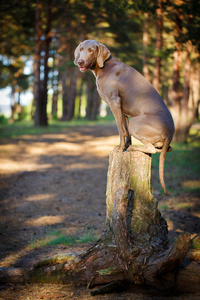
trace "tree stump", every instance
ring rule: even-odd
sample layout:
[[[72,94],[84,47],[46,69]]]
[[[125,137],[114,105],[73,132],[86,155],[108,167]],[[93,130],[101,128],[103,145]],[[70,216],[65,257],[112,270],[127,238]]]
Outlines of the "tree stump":
[[[157,201],[152,194],[151,189],[151,155],[135,151],[118,152],[114,150],[110,153],[107,183],[107,206],[105,230],[101,237],[93,247],[81,255],[57,258],[40,262],[36,265],[31,274],[31,279],[39,277],[41,283],[41,274],[45,275],[47,281],[61,281],[66,283],[70,280],[91,287],[96,285],[107,284],[118,281],[128,281],[137,284],[149,284],[161,288],[168,288],[176,284],[169,273],[174,270],[180,265],[188,251],[190,243],[190,234],[181,235],[173,244],[169,244],[167,224],[165,220],[161,215],[157,207]]]

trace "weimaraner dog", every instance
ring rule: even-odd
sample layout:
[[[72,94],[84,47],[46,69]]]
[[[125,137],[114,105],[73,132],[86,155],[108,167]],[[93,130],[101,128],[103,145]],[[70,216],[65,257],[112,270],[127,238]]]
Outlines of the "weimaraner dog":
[[[135,69],[123,63],[116,58],[112,56],[110,52],[106,46],[94,40],[85,40],[79,44],[75,51],[75,65],[79,66],[82,73],[90,69],[96,77],[97,88],[100,96],[110,107],[116,121],[120,137],[120,144],[118,147],[118,151],[131,150],[135,150],[147,153],[152,153],[161,152],[159,166],[159,175],[161,184],[165,193],[167,193],[164,178],[164,164],[166,152],[173,150],[169,145],[172,140],[174,132],[174,123],[171,115],[164,102],[158,93],[150,83]],[[131,145],[131,135],[144,144],[145,146]]]

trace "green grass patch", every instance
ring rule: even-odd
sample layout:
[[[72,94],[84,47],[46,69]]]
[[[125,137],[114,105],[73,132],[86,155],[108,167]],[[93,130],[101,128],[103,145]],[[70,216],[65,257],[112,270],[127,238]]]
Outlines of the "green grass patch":
[[[160,209],[163,210],[168,210],[169,209],[168,205],[164,204],[160,206]]]
[[[49,120],[49,125],[45,127],[35,127],[33,121],[26,121],[16,122],[13,124],[0,124],[0,138],[15,138],[19,137],[23,135],[38,135],[50,133],[54,133],[61,132],[67,128],[82,126],[86,126],[105,125],[113,123],[114,125],[114,118],[111,116],[110,116],[103,118],[99,118],[98,120],[94,121],[89,121],[85,119],[72,119],[74,120],[68,122],[66,121],[53,120],[53,119]]]
[[[190,203],[178,203],[174,205],[179,209],[188,209],[192,208],[193,205]]]
[[[174,196],[178,195],[180,190],[190,193],[199,193],[200,189],[200,140],[191,141],[189,144],[172,143],[173,151],[166,154],[165,165],[165,181],[167,188],[168,192]],[[160,184],[158,176],[159,157],[160,157],[159,153],[154,154],[156,155],[152,155],[152,171],[154,171],[154,176],[152,179],[152,185],[154,190],[160,191]],[[160,194],[164,194],[163,190]]]
[[[64,233],[62,229],[55,230],[51,230],[51,228],[48,228],[45,235],[43,238],[39,239],[31,237],[31,239],[28,246],[32,249],[41,248],[47,246],[54,246],[58,245],[73,246],[79,244],[94,242],[97,240],[97,237],[92,230],[88,230],[86,227],[85,231],[82,234],[78,235],[79,234],[72,235],[68,235]]]
[[[190,248],[193,249],[200,249],[200,233],[199,235],[195,237],[192,241],[191,246]]]

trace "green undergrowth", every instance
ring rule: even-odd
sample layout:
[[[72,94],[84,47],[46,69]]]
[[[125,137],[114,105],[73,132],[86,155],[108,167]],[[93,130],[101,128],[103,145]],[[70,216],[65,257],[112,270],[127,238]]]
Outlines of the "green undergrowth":
[[[171,195],[175,196],[179,195],[180,190],[184,193],[192,193],[197,196],[200,195],[200,132],[199,136],[188,143],[172,143],[173,151],[166,154],[164,175],[166,184],[167,190]],[[158,174],[159,157],[160,157],[159,153],[154,154],[156,155],[152,155],[152,170],[154,175],[152,179],[152,183],[153,189],[159,191],[160,194],[165,195],[160,185]]]
[[[84,232],[82,234],[78,234],[70,235],[66,234],[63,229],[51,230],[51,228],[46,231],[46,234],[42,237],[44,238],[37,238],[31,237],[28,247],[32,249],[41,248],[48,246],[55,246],[59,245],[72,246],[79,244],[88,243],[97,241],[97,237],[93,231],[86,228]]]
[[[200,232],[198,236],[196,236],[193,240],[192,238],[191,245],[191,249],[200,249]]]
[[[49,120],[49,125],[45,127],[35,127],[33,121],[26,121],[16,122],[13,124],[0,124],[0,138],[14,138],[19,137],[23,135],[36,135],[61,132],[67,128],[77,127],[84,126],[88,126],[103,125],[114,124],[114,120],[112,116],[110,116],[103,118],[99,118],[98,120],[94,121],[89,121],[83,118],[84,119],[74,119],[70,121],[66,121],[52,120],[54,119]]]

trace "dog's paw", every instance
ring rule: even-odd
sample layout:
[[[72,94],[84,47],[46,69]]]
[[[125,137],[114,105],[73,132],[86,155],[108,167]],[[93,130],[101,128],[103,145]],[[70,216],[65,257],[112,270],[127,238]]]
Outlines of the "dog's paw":
[[[114,151],[119,152],[123,152],[125,150],[119,145],[118,145],[114,147]]]
[[[130,151],[135,151],[135,149],[133,145],[130,145],[127,149],[127,151],[132,152]]]

